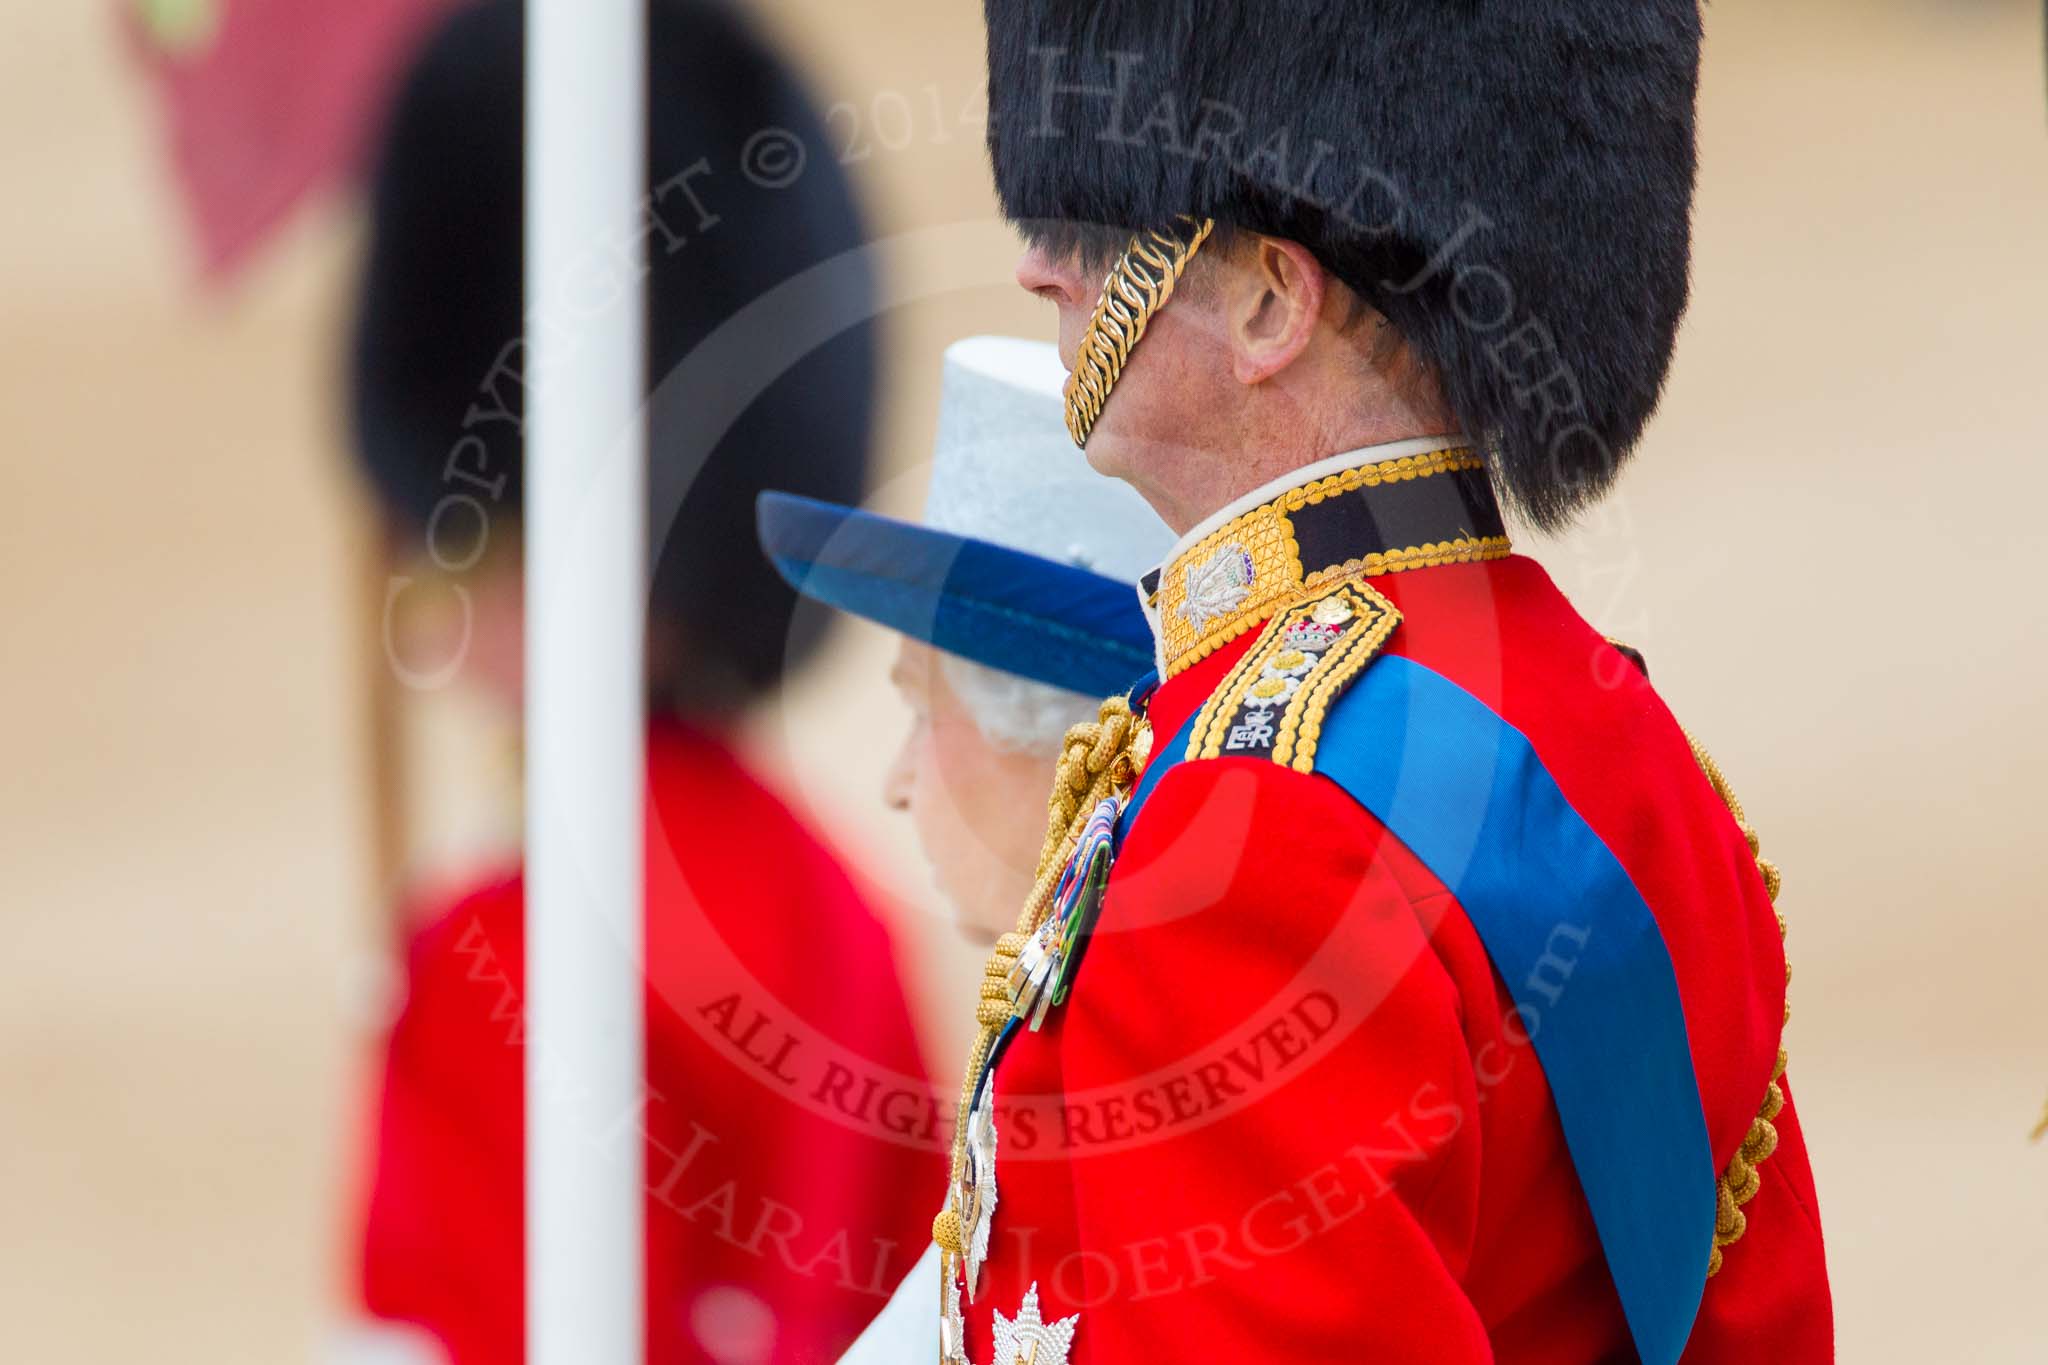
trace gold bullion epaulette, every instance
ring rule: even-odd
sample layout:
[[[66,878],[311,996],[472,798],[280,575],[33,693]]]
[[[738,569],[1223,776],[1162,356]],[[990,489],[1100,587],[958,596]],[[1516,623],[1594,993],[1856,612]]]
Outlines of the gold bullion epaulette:
[[[1231,756],[1262,757],[1304,773],[1313,773],[1319,733],[1330,705],[1378,653],[1401,619],[1399,611],[1360,576],[1326,586],[1273,615],[1254,645],[1232,669],[1198,714],[1185,756],[1188,760]]]

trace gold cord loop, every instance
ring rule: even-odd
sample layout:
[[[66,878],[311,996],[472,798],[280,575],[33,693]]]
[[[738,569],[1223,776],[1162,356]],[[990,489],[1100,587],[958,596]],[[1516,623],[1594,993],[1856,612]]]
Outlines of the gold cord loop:
[[[1717,1181],[1717,1212],[1707,1276],[1717,1275],[1723,1264],[1723,1249],[1743,1237],[1747,1221],[1741,1207],[1754,1198],[1761,1185],[1760,1166],[1779,1145],[1774,1121],[1783,1108],[1784,1094],[1778,1083],[1786,1068],[1787,1054],[1781,1047],[1763,1100],[1739,1148]],[[1697,738],[1684,732],[1696,762],[1733,817],[1763,878],[1773,909],[1783,880],[1777,866],[1759,854],[1760,839],[1718,765]],[[1782,940],[1787,928],[1782,912],[1776,914]],[[1789,1023],[1789,999],[1780,1024]],[[1789,986],[1792,971],[1788,957],[1785,976]]]
[[[1127,697],[1116,696],[1101,703],[1096,720],[1073,726],[1065,736],[1048,804],[1047,831],[1033,886],[1013,931],[1000,937],[984,970],[975,1011],[977,1029],[957,1107],[950,1176],[952,1190],[958,1190],[965,1168],[970,1112],[981,1073],[999,1033],[1015,1015],[1007,982],[1022,950],[1049,910],[1060,875],[1091,813],[1104,800],[1127,785],[1146,753],[1149,728],[1131,711]],[[934,1223],[934,1240],[946,1255],[959,1256],[966,1241],[951,1191],[948,1205]]]

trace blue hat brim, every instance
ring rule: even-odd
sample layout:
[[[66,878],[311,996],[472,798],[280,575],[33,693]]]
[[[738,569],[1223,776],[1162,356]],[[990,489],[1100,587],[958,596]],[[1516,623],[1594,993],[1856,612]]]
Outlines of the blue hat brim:
[[[1132,584],[996,544],[801,496],[768,491],[759,498],[757,516],[760,543],[779,572],[797,592],[972,661],[1015,675],[1089,695],[1105,696],[1127,690],[1153,666],[1153,639]]]

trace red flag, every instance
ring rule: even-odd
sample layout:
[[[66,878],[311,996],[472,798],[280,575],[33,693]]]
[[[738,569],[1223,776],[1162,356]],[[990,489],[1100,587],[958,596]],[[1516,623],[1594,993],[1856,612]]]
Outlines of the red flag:
[[[205,275],[216,280],[229,274],[284,221],[304,196],[354,172],[382,118],[393,80],[434,16],[451,6],[454,0],[122,0],[135,45],[162,96],[173,168],[195,228]]]

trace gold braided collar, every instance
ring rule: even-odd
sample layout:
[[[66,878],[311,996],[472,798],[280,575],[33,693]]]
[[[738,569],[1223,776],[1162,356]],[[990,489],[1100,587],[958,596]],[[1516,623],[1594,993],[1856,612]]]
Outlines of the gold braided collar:
[[[1460,444],[1351,467],[1309,479],[1234,517],[1181,550],[1142,584],[1159,638],[1163,677],[1170,677],[1213,653],[1301,598],[1341,579],[1504,557],[1512,551],[1479,454]]]

